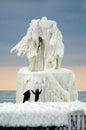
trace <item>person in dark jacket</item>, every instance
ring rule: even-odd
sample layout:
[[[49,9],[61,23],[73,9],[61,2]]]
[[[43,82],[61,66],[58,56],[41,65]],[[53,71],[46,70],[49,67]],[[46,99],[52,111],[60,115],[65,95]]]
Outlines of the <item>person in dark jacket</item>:
[[[29,100],[30,98],[30,94],[31,96],[30,90],[26,91],[23,95],[24,95],[23,102],[24,104],[24,102]]]
[[[36,89],[35,92],[32,90],[31,90],[34,95],[35,93],[35,102],[39,100],[39,95],[41,94],[42,90],[39,91],[39,89]]]

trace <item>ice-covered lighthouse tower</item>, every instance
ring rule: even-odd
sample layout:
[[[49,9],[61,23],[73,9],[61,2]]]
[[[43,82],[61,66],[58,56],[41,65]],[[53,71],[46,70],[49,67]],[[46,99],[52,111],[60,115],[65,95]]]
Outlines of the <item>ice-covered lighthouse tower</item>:
[[[31,101],[38,101],[45,102],[49,101],[53,102],[60,101],[67,101],[65,102],[73,101],[77,100],[77,90],[75,84],[75,78],[74,73],[70,70],[62,68],[61,67],[61,61],[64,54],[64,47],[63,42],[62,35],[60,31],[57,26],[56,22],[51,20],[47,20],[47,18],[45,17],[40,18],[42,19],[36,19],[32,20],[28,29],[27,33],[15,47],[13,47],[11,51],[12,51],[16,50],[18,55],[22,55],[20,54],[26,55],[29,60],[30,64],[29,67],[26,67],[22,68],[18,71],[17,78],[17,88],[16,101],[18,102]]]

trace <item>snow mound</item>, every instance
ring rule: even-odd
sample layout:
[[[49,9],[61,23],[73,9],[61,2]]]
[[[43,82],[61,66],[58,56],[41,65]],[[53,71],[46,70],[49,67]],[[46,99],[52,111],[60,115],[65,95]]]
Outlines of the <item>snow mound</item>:
[[[45,102],[47,103],[39,102],[33,102],[17,103],[4,103],[0,104],[0,126],[14,126],[12,127],[18,126],[16,127],[23,126],[23,127],[26,126],[32,127],[45,126],[43,127],[50,126],[59,126],[68,125],[68,114],[74,111],[81,110],[83,110],[85,113],[86,115],[86,104],[82,102],[77,101],[75,102],[68,102],[70,103],[64,102]]]

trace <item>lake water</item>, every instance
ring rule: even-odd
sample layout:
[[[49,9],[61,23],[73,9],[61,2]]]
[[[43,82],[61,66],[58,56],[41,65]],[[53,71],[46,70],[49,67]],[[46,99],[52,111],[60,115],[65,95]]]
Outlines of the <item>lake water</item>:
[[[1,90],[0,93],[0,103],[7,102],[11,102],[15,103],[16,101],[16,91],[7,91]],[[85,102],[86,102],[86,91],[82,91],[78,92],[79,94],[79,100]]]

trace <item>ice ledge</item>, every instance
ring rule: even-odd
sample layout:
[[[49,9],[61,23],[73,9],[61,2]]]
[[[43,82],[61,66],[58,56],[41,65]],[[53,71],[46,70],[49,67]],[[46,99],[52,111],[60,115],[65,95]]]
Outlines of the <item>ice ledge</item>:
[[[14,126],[16,127],[21,126],[25,127],[26,126],[32,127],[45,126],[43,127],[50,126],[59,126],[68,125],[68,116],[69,112],[70,114],[75,111],[81,111],[83,110],[86,115],[86,103],[81,102],[77,101],[76,102],[72,102],[68,103],[64,102],[48,102],[44,103],[40,102],[33,103],[35,102],[15,103],[4,103],[0,104],[0,126]]]
[[[30,71],[28,67],[23,67],[17,72],[20,74],[44,74],[51,73],[55,73],[59,72],[57,73],[61,72],[65,73],[63,72],[67,72],[70,73],[68,72],[73,73],[71,70],[65,68],[53,69],[41,71]]]

